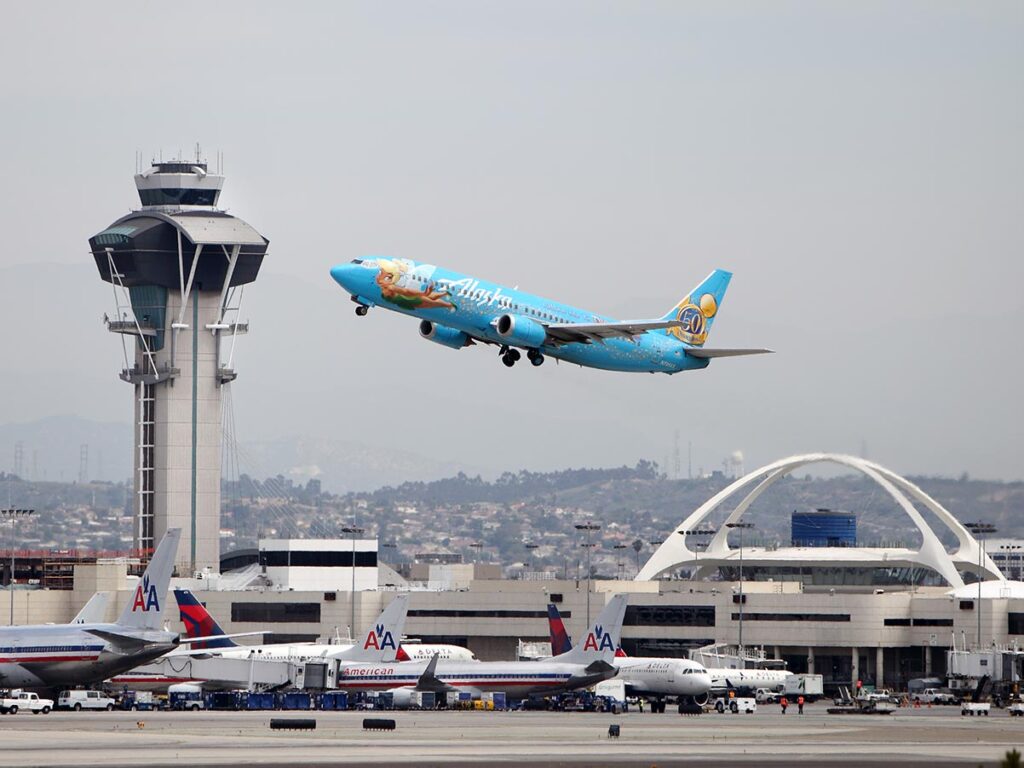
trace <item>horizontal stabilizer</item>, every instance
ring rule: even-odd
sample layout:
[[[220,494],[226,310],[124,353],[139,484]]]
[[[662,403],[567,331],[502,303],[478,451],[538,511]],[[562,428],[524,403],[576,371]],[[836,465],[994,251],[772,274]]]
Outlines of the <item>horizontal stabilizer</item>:
[[[775,350],[765,349],[721,349],[699,348],[688,348],[685,353],[691,357],[704,359],[773,353]]]
[[[111,646],[111,650],[116,653],[125,654],[137,653],[151,644],[150,642],[137,637],[122,634],[110,631],[97,629],[85,629],[85,631],[105,641]]]

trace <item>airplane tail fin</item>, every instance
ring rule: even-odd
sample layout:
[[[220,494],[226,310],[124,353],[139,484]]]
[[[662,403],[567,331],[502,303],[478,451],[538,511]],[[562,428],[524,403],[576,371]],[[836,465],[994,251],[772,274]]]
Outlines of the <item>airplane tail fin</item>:
[[[548,604],[548,616],[552,656],[557,656],[569,652],[572,648],[572,644],[565,627],[557,607],[553,604]]]
[[[71,622],[73,624],[96,624],[104,622],[106,611],[110,596],[110,592],[96,592],[87,602]]]
[[[186,631],[186,638],[193,639],[226,634],[214,618],[190,590],[175,589],[174,594],[179,610],[180,620],[184,623]],[[238,647],[237,643],[226,636],[191,644],[191,649],[201,649]]]
[[[175,528],[167,531],[154,552],[148,566],[133,591],[132,595],[117,621],[119,626],[136,629],[159,629],[165,600],[181,535],[181,529]]]
[[[356,641],[352,648],[339,655],[344,661],[389,662],[396,660],[408,609],[408,595],[399,595],[387,606],[367,632],[364,639]]]
[[[626,605],[626,595],[614,595],[578,643],[569,651],[552,658],[553,661],[588,665],[598,661],[610,663],[614,657],[618,646]]]
[[[662,319],[667,321],[676,320],[681,322],[683,326],[667,328],[664,332],[689,346],[700,347],[705,343],[714,320],[717,315],[732,276],[732,272],[716,269],[665,315]]]

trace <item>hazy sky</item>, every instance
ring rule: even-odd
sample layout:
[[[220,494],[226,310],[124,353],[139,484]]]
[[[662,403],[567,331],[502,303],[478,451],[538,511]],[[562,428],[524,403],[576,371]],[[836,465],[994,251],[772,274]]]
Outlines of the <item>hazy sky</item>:
[[[22,3],[5,6],[0,33],[0,143],[5,148],[0,200],[0,313],[5,373],[0,379],[0,423],[65,413],[128,424],[131,390],[116,379],[121,346],[99,323],[113,299],[91,265],[86,239],[138,203],[132,183],[136,153],[172,155],[195,145],[226,154],[224,204],[272,241],[260,280],[245,293],[252,333],[239,343],[234,401],[238,434],[251,441],[297,435],[334,436],[493,469],[614,464],[667,457],[675,428],[694,446],[694,466],[717,469],[728,452],[744,450],[748,468],[796,451],[861,451],[901,472],[1024,478],[1024,421],[1021,404],[1024,313],[1024,5],[1019,2],[658,3],[628,2],[190,3]],[[711,338],[713,346],[771,346],[774,356],[715,361],[708,370],[673,377],[599,372],[562,365],[504,367],[490,348],[451,351],[420,339],[414,320],[378,310],[361,319],[327,274],[332,264],[366,254],[387,254],[436,263],[598,311],[630,318],[659,317],[715,266],[736,272]]]

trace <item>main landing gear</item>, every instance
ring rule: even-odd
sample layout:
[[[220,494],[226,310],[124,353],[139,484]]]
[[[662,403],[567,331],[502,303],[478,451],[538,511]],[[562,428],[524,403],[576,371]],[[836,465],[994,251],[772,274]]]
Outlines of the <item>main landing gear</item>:
[[[513,348],[503,347],[500,353],[503,364],[507,367],[513,367],[517,361],[521,359],[521,355],[519,351]]]
[[[521,358],[521,353],[517,349],[506,346],[502,346],[499,352],[503,364],[507,367],[513,367]],[[543,364],[545,358],[539,350],[535,349],[531,349],[526,352],[527,358],[534,367],[539,366]]]

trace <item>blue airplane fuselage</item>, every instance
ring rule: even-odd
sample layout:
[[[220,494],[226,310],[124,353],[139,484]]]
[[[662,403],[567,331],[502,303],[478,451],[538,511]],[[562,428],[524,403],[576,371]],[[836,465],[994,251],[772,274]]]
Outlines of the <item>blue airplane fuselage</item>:
[[[404,259],[364,258],[331,269],[333,279],[352,295],[353,300],[366,307],[379,306],[426,321],[442,329],[438,342],[459,349],[465,337],[501,345],[534,350],[544,355],[584,366],[614,371],[674,373],[707,367],[709,360],[686,355],[687,345],[662,329],[644,333],[629,338],[611,338],[589,343],[550,343],[550,339],[534,344],[512,342],[498,332],[497,323],[504,316],[510,316],[530,328],[564,324],[599,324],[616,322],[611,318],[441,268]]]

